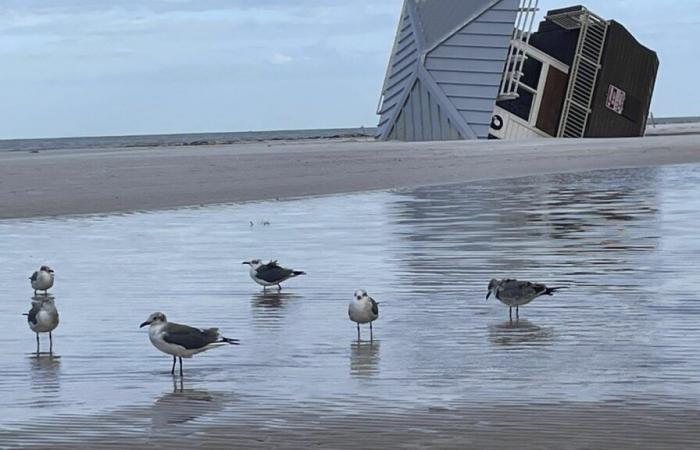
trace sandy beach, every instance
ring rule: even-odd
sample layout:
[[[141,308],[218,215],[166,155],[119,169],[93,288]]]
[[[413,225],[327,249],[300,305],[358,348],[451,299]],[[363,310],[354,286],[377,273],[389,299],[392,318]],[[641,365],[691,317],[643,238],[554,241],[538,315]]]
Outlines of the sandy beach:
[[[135,149],[74,149],[0,153],[2,217],[62,216],[55,220],[0,220],[0,251],[6,262],[0,269],[7,301],[0,302],[1,345],[6,349],[0,391],[7,414],[0,421],[0,447],[105,448],[182,447],[235,448],[391,448],[693,448],[699,437],[697,374],[700,368],[694,317],[700,312],[687,292],[697,292],[698,210],[692,207],[700,182],[699,167],[700,149],[697,135],[614,140],[511,142],[457,142],[412,144],[335,140]],[[155,350],[139,325],[154,310],[167,311],[168,318],[197,326],[217,326],[243,344],[186,360],[184,384],[173,383],[169,359]],[[56,356],[33,355],[34,338],[21,314],[32,299],[26,276],[43,259],[61,270],[53,294],[62,318],[55,335]],[[561,294],[526,306],[514,326],[504,305],[484,299],[487,279],[503,274],[572,287]],[[261,292],[239,261],[254,257],[275,257],[309,274],[278,291]],[[360,285],[382,302],[373,342],[358,341],[347,315],[348,296]],[[299,197],[285,202],[250,202],[221,207],[180,209],[176,206]],[[63,220],[65,214],[155,209],[149,213],[82,216]],[[93,275],[102,266],[110,270],[107,282]]]
[[[513,142],[497,141],[407,143],[341,139],[337,140],[283,141],[228,145],[151,148],[26,151],[0,153],[0,218],[15,218],[158,209],[195,205],[287,198],[372,190],[390,189],[487,179],[510,178],[538,174],[579,171],[598,169],[666,165],[700,162],[700,138],[697,134],[626,139],[564,140],[557,139]]]

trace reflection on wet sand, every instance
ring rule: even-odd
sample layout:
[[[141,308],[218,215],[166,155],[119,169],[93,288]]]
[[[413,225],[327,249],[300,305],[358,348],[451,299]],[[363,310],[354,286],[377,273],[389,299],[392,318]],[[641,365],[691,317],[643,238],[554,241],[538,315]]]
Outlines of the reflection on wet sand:
[[[377,374],[379,370],[378,367],[380,359],[379,351],[380,351],[380,340],[374,340],[372,341],[353,341],[351,344],[350,367],[350,373],[354,376],[365,377]]]
[[[28,358],[30,365],[30,377],[32,390],[42,393],[41,400],[43,403],[53,397],[48,397],[44,394],[56,394],[53,398],[57,398],[60,390],[60,382],[61,360],[60,356],[54,354],[44,353],[40,354],[32,353]]]
[[[265,292],[261,291],[253,294],[251,301],[253,306],[261,308],[283,308],[287,306],[286,303],[294,299],[301,298],[300,295],[289,292],[281,292],[269,291]]]
[[[262,291],[254,293],[251,298],[252,312],[254,320],[260,327],[272,330],[277,330],[282,326],[289,304],[301,298],[301,296],[290,292],[269,291],[265,292]]]
[[[224,409],[226,401],[230,401],[230,399],[224,399],[224,395],[210,392],[206,390],[194,389],[184,389],[182,384],[174,380],[174,391],[163,395],[156,400],[151,408],[151,424],[154,429],[159,431],[163,428],[168,428],[169,433],[177,429],[172,425],[181,425],[207,415],[212,415],[217,413]]]
[[[424,429],[424,447],[459,447],[486,429],[483,441],[503,445],[504,437],[531,448],[566,448],[575,428],[554,444],[539,441],[543,427],[555,432],[556,407],[546,422],[537,402],[552,404],[571,399],[593,405],[586,430],[600,430],[599,416],[628,412],[639,399],[649,402],[648,414],[660,414],[686,401],[684,431],[695,430],[700,392],[695,388],[700,368],[696,327],[700,306],[691,296],[700,290],[697,274],[700,166],[554,176],[322,198],[109,216],[0,222],[0,253],[7,259],[0,269],[9,301],[0,302],[0,344],[5,350],[0,387],[0,397],[10,413],[0,419],[0,442],[18,446],[40,425],[46,447],[53,439],[70,443],[84,439],[120,439],[130,434],[137,449],[156,440],[163,447],[223,446],[308,447],[312,433],[321,448],[332,442],[358,442],[370,447],[417,446],[414,435]],[[24,243],[46,235],[42,253],[61,260],[60,309],[65,321],[59,329],[62,367],[25,361],[34,346],[34,337],[21,317],[28,295],[26,279],[13,281],[24,266],[33,266]],[[183,384],[170,388],[169,361],[153,348],[138,323],[157,309],[176,320],[199,326],[219,326],[225,334],[242,338],[240,348],[204,353],[193,360]],[[235,243],[237,253],[301,262],[312,275],[295,285],[294,292],[259,292],[244,270],[217,277],[232,248],[223,243]],[[535,301],[522,309],[520,321],[508,322],[508,307],[484,300],[489,278],[514,277],[570,288],[561,294]],[[353,342],[357,331],[347,315],[349,295],[358,288],[368,288],[382,302],[377,341]],[[638,426],[621,428],[607,417],[603,426],[630,449],[639,442]],[[266,228],[264,239],[249,230],[246,218],[266,215],[274,210],[275,226]],[[103,267],[107,260],[110,271],[109,283],[96,289],[90,268]],[[610,411],[607,401],[630,400],[620,411]],[[659,421],[657,431],[666,439],[671,420]],[[513,404],[529,410],[513,415]],[[27,407],[50,399],[45,408]],[[162,437],[172,435],[172,445],[163,444]],[[574,413],[566,423],[581,424]]]
[[[543,328],[538,326],[526,319],[522,319],[515,321],[507,321],[489,326],[489,340],[493,343],[497,345],[505,346],[521,344],[534,344],[539,345],[551,343],[554,333],[553,328]]]
[[[403,199],[395,204],[396,234],[409,244],[398,249],[403,255],[397,259],[407,268],[401,275],[418,290],[425,291],[435,286],[456,286],[481,273],[481,282],[495,276],[521,277],[540,268],[568,267],[560,272],[557,280],[541,280],[564,282],[572,280],[563,278],[585,271],[597,277],[614,272],[625,272],[631,267],[638,267],[657,248],[660,237],[659,225],[658,174],[654,168],[600,172],[583,177],[579,174],[568,174],[511,180],[500,183],[491,182],[467,184],[461,186],[420,188],[403,195]],[[615,239],[614,245],[601,245],[606,239]]]

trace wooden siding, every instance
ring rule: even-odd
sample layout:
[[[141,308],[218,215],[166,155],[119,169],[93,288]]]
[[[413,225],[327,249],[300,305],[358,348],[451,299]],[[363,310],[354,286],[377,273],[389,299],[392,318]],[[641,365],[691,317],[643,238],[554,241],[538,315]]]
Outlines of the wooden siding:
[[[382,135],[388,127],[392,126],[391,119],[395,115],[398,104],[404,97],[405,90],[409,88],[410,83],[414,79],[419,57],[419,47],[417,41],[417,37],[410,14],[409,8],[404,8],[394,46],[394,52],[390,59],[382,95],[382,101],[378,113],[380,117],[377,134]]]
[[[492,114],[500,83],[518,9],[519,0],[502,0],[456,32],[426,56],[425,67],[452,104],[479,138],[487,138]]]
[[[454,126],[451,120],[445,113],[439,102],[423,82],[417,79],[414,84],[389,135],[389,139],[408,141],[451,140],[464,139]]]
[[[659,63],[656,53],[641,44],[620,24],[614,21],[610,21],[598,80],[591,107],[591,112],[585,137],[632,137],[644,135]],[[622,114],[617,114],[606,106],[608,91],[610,84],[626,92],[626,97]]]
[[[519,5],[519,0],[405,0],[404,6],[387,72],[379,114],[378,136],[384,139],[398,139],[407,141],[488,138],[490,124]]]
[[[458,29],[464,22],[488,5],[491,0],[415,0],[416,9],[420,22],[421,29],[425,37],[426,49],[432,48],[451,31]]]

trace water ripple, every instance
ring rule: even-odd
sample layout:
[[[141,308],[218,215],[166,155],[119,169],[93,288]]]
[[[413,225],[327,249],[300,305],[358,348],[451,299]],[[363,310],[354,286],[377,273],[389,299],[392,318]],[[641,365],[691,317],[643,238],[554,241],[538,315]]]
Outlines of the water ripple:
[[[212,446],[236,435],[242,445],[291,447],[322,431],[336,438],[344,437],[343,424],[373,429],[366,421],[377,417],[386,425],[377,432],[391,440],[391,423],[437,446],[437,431],[450,432],[456,417],[478,437],[481,430],[496,430],[500,412],[528,423],[527,414],[548,415],[565,430],[554,409],[594,430],[602,426],[590,411],[624,418],[630,427],[660,427],[653,415],[683,410],[685,424],[696,424],[700,401],[697,317],[700,313],[697,276],[700,166],[680,166],[667,168],[602,171],[387,192],[118,215],[0,221],[0,274],[5,294],[0,306],[0,344],[5,351],[0,369],[0,392],[6,412],[0,419],[0,445],[27,446],[22,434],[35,431],[58,445],[82,442],[144,446],[153,433],[186,443],[206,435]],[[172,383],[169,358],[153,349],[139,323],[158,309],[172,320],[199,326],[218,326],[225,335],[241,339],[240,347],[221,348],[185,361],[185,381]],[[62,322],[54,333],[54,355],[33,354],[35,340],[22,315],[31,299],[27,275],[43,262],[56,268],[55,300]],[[540,299],[520,309],[520,322],[510,323],[507,308],[493,300],[484,301],[488,279],[505,275],[570,287],[554,296]],[[239,262],[253,258],[271,258],[309,273],[286,284],[283,292],[262,292]],[[357,288],[364,288],[381,303],[372,343],[366,326],[359,343],[346,306]],[[252,436],[239,430],[245,426],[267,431]]]

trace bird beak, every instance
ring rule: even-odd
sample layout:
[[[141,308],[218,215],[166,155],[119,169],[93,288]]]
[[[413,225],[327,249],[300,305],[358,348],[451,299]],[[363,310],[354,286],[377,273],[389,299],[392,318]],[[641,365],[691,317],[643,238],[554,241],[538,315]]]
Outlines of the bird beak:
[[[251,265],[251,262],[249,261],[245,261],[243,262],[242,263],[242,264],[247,265]]]
[[[487,293],[486,298],[486,300],[488,300],[491,294],[491,293],[490,289]]]
[[[139,328],[143,328],[143,327],[151,324],[151,322],[150,321],[146,321],[142,323],[139,327]]]

